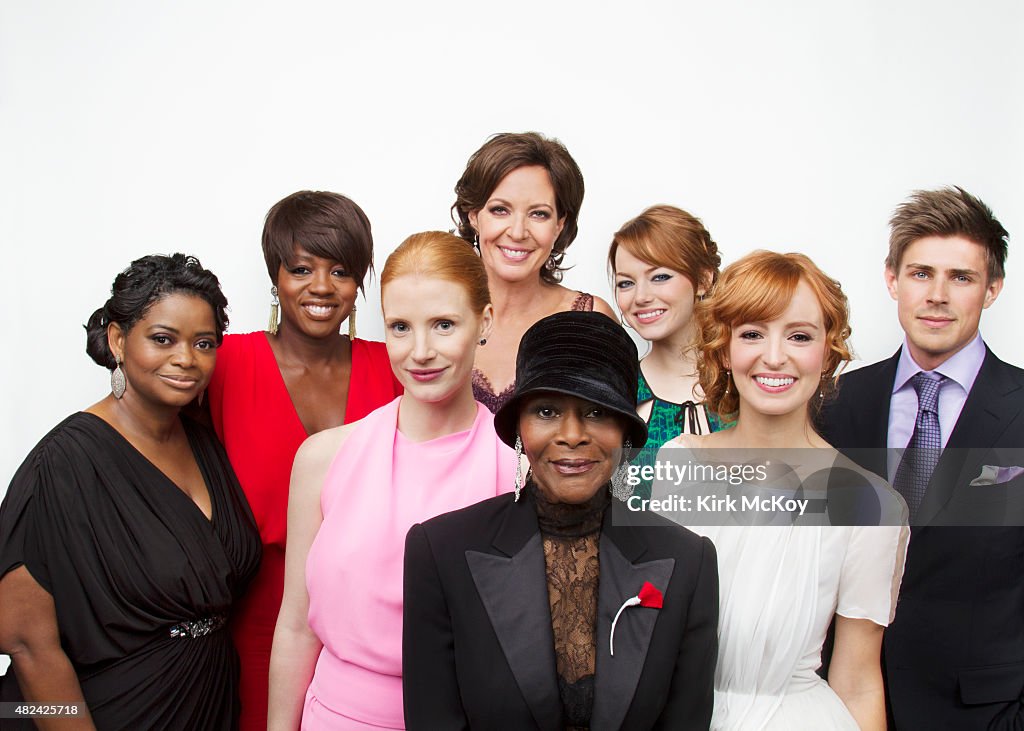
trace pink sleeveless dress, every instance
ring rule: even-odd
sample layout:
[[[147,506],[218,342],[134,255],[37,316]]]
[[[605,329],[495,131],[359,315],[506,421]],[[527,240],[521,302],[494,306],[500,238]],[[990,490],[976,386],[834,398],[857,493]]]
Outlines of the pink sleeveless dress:
[[[401,668],[404,538],[412,524],[512,490],[516,455],[495,436],[492,414],[481,404],[471,430],[420,443],[410,441],[397,430],[399,398],[369,414],[354,427],[330,467],[321,494],[323,523],[309,550],[306,567],[310,627],[324,643],[303,709],[302,729],[404,729]]]

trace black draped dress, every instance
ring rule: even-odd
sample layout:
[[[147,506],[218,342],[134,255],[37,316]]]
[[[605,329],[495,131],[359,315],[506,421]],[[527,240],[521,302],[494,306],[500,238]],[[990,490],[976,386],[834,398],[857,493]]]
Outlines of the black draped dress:
[[[238,659],[225,624],[228,613],[259,566],[261,547],[253,516],[214,432],[185,418],[181,419],[210,496],[213,517],[209,521],[195,503],[105,421],[89,413],[77,413],[64,420],[37,445],[16,473],[0,509],[0,576],[21,565],[53,596],[62,646],[78,675],[84,697],[98,729],[232,729],[238,724]],[[20,699],[12,668],[0,687],[2,700]]]

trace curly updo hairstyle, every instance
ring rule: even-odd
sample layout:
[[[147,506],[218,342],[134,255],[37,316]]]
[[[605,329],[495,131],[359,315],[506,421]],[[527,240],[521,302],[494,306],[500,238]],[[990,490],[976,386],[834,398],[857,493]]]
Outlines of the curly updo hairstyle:
[[[614,279],[616,253],[620,247],[651,266],[668,268],[683,274],[690,282],[696,294],[705,287],[710,288],[717,281],[721,260],[716,244],[700,219],[677,207],[669,205],[655,205],[646,209],[638,216],[628,221],[614,234],[608,257],[609,270]]]
[[[556,139],[546,137],[536,132],[495,134],[470,157],[463,174],[455,186],[456,200],[451,209],[458,235],[470,243],[475,242],[476,234],[469,221],[469,213],[483,209],[494,190],[508,174],[521,167],[540,166],[548,172],[555,195],[557,217],[564,220],[563,228],[553,245],[549,269],[546,263],[540,272],[541,279],[551,285],[561,282],[564,252],[576,237],[578,230],[578,217],[585,191],[582,173],[564,145]]]
[[[86,353],[98,364],[112,370],[117,366],[108,344],[107,331],[110,324],[116,322],[126,334],[139,321],[156,302],[171,294],[180,293],[197,297],[207,302],[213,311],[219,346],[228,325],[227,301],[214,274],[203,267],[195,257],[179,253],[168,256],[150,255],[136,260],[116,277],[111,288],[111,296],[104,305],[93,313],[85,326],[87,333]]]
[[[834,392],[839,372],[853,357],[847,343],[851,334],[848,300],[837,281],[830,278],[806,255],[795,253],[782,253],[760,250],[746,255],[724,269],[710,297],[698,303],[695,312],[699,324],[698,375],[708,408],[723,416],[735,414],[739,408],[738,397],[727,366],[729,347],[734,328],[745,323],[766,322],[779,317],[787,308],[800,282],[807,282],[823,311],[825,351],[820,386],[824,398],[812,397],[809,408],[813,417],[827,398]]]

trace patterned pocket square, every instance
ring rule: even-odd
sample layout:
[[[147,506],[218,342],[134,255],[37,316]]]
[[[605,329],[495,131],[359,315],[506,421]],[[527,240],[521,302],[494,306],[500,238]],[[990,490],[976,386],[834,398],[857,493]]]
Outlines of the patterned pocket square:
[[[969,483],[972,486],[982,486],[1003,484],[1012,480],[1024,473],[1024,467],[1014,466],[1002,467],[994,465],[983,465],[980,475]]]

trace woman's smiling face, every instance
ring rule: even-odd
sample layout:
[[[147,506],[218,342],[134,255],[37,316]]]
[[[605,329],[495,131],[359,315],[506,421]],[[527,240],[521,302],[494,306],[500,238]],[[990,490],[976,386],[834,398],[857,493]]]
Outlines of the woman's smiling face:
[[[532,469],[533,481],[549,501],[576,504],[587,502],[607,484],[620,461],[625,431],[619,417],[602,406],[573,396],[550,392],[525,397],[519,409],[519,434]]]
[[[787,307],[779,317],[766,322],[742,323],[733,327],[729,346],[727,367],[731,369],[740,404],[740,415],[750,410],[769,415],[781,415],[805,408],[819,391],[826,351],[826,332],[822,308],[810,286],[801,279]]]
[[[564,224],[564,219],[558,216],[555,191],[547,170],[540,166],[523,166],[506,175],[492,192],[483,208],[469,214],[470,223],[479,236],[481,256],[489,275],[511,282],[538,277],[542,266],[546,263]]]

